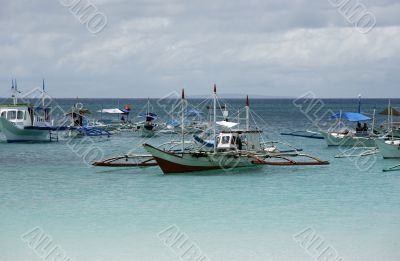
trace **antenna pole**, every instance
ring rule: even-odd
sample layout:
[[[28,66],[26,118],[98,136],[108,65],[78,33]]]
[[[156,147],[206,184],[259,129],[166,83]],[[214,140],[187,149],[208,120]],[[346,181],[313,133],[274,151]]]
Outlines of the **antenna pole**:
[[[46,106],[45,105],[45,81],[43,78],[42,85],[42,107]]]
[[[389,131],[389,128],[391,128],[390,123],[390,117],[391,111],[390,113],[391,109],[391,101],[389,98],[388,107],[388,113],[387,126],[389,127],[387,127]]]
[[[12,94],[13,104],[16,105],[17,103],[16,92],[15,88],[14,79],[12,79],[12,84],[11,88]]]
[[[246,102],[246,129],[248,132],[249,128],[249,99],[247,95]]]
[[[374,128],[375,122],[376,110],[374,107],[373,114],[372,131],[372,134],[374,134]]]
[[[184,152],[184,113],[185,107],[184,109],[185,102],[185,98],[184,89],[182,89],[181,106],[181,130],[182,146],[182,156]]]
[[[216,84],[214,84],[214,88],[213,103],[213,110],[214,116],[213,131],[214,147],[214,152],[216,152],[217,145],[216,142],[216,113],[217,99]]]
[[[16,105],[17,105],[18,101],[17,98],[18,100],[18,92],[17,85],[17,81],[15,78],[12,85],[12,90],[13,104]]]

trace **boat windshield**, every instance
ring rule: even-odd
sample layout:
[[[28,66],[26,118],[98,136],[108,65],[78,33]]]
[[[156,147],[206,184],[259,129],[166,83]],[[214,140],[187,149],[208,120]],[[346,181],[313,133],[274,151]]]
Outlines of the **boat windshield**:
[[[13,111],[8,111],[7,114],[7,119],[10,120],[15,120],[16,118],[16,113],[17,115],[16,111],[12,110]]]
[[[17,119],[19,120],[23,120],[24,118],[24,112],[22,111],[18,111],[17,114]]]
[[[223,136],[222,138],[222,142],[220,143],[225,144],[229,144],[230,138],[230,136]]]

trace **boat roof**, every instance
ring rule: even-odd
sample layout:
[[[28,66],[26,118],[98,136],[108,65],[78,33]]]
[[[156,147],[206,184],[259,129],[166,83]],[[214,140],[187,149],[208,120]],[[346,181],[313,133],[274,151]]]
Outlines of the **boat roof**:
[[[33,105],[31,104],[0,104],[0,108],[8,107],[12,108],[21,107],[33,107]]]
[[[348,112],[340,112],[331,116],[332,119],[338,119],[340,118],[345,119],[352,122],[362,121],[366,121],[371,120],[371,118],[365,115],[360,113]]]
[[[229,128],[232,128],[238,125],[239,123],[224,121],[220,121],[216,122],[216,124]]]
[[[37,106],[39,107],[34,107],[34,105],[30,104],[0,104],[0,108],[12,108],[27,107],[34,108],[36,110],[44,110],[51,109],[51,107],[45,107]]]
[[[239,129],[235,130],[224,130],[219,133],[236,133],[240,134],[247,133],[261,133],[264,131],[260,130],[255,130],[257,129],[249,130],[242,129]]]

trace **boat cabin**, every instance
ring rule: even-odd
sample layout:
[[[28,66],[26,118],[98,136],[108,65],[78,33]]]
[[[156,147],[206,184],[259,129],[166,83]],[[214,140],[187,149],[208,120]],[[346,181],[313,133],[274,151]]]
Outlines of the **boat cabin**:
[[[50,126],[50,112],[51,112],[50,108],[43,108],[39,107],[35,108],[31,105],[27,104],[17,104],[15,105],[0,105],[0,117],[6,119],[11,122],[18,126],[24,127],[29,126],[37,126],[41,127]]]
[[[258,130],[233,130],[231,131],[224,131],[219,134],[217,138],[217,149],[218,151],[241,150],[258,151],[262,150],[260,139],[260,135],[262,132]]]

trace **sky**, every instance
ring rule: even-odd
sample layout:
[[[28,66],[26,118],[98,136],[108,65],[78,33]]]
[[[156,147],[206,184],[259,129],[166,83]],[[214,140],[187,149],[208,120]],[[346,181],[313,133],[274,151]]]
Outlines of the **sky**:
[[[20,91],[28,91],[41,85],[42,77],[46,79],[46,90],[52,97],[108,98],[161,97],[185,87],[186,95],[202,95],[211,93],[213,84],[217,84],[219,93],[249,94],[253,96],[298,97],[309,91],[322,98],[355,98],[360,94],[366,98],[400,97],[400,0],[248,0],[244,1],[202,0],[78,0],[0,0],[0,97],[10,97],[11,79],[16,77]],[[352,18],[340,9],[343,1],[353,1],[361,6],[357,14]],[[72,7],[75,1],[84,1],[96,10],[88,9],[87,16],[80,19]],[[367,13],[364,18],[375,18],[376,26],[362,25],[367,20],[355,19]],[[99,26],[90,18],[97,14]],[[106,21],[105,28],[100,22]],[[99,27],[104,29],[94,33]]]

